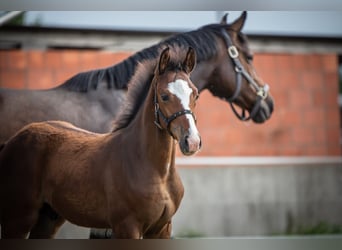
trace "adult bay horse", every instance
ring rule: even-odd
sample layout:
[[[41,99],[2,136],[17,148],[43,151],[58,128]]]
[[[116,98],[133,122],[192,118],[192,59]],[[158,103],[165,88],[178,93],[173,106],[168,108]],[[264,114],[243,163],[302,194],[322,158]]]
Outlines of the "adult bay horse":
[[[61,85],[55,88],[46,90],[22,90],[0,89],[0,115],[1,119],[0,136],[0,145],[26,124],[33,122],[49,120],[61,120],[70,122],[77,126],[91,131],[104,133],[110,131],[112,120],[117,114],[126,94],[129,82],[140,62],[144,60],[157,60],[161,50],[164,46],[175,47],[193,47],[197,55],[197,66],[192,74],[191,78],[200,92],[207,88],[214,95],[228,102],[237,104],[244,110],[250,111],[249,117],[235,112],[241,120],[251,119],[257,123],[262,123],[271,117],[273,109],[273,100],[269,92],[268,88],[256,74],[252,62],[253,55],[249,48],[247,37],[241,32],[247,15],[244,11],[241,16],[232,23],[228,25],[225,15],[220,24],[211,24],[190,32],[175,35],[155,45],[138,52],[120,63],[111,67],[82,73],[71,78]]]
[[[175,141],[179,142],[180,150],[186,155],[194,154],[201,148],[201,141],[193,112],[199,92],[188,77],[196,62],[195,53],[191,47],[185,54],[181,49],[171,50],[167,47],[161,53],[159,62],[156,66],[155,60],[143,62],[138,65],[137,72],[131,80],[128,98],[114,125],[112,132],[104,134],[99,134],[80,129],[66,122],[50,121],[29,124],[22,129],[4,145],[0,153],[0,220],[2,228],[2,238],[26,238],[29,232],[31,238],[50,238],[66,219],[80,226],[111,228],[116,238],[170,238],[172,217],[178,208],[183,196],[183,187],[179,176],[175,168]],[[54,214],[55,219],[53,224],[39,211],[48,209]]]

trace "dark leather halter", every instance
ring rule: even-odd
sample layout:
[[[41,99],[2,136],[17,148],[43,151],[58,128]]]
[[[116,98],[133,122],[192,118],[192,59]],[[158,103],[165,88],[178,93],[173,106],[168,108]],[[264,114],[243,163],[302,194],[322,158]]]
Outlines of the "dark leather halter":
[[[261,105],[261,101],[267,98],[269,89],[269,85],[265,84],[264,86],[260,87],[245,69],[241,63],[239,59],[239,53],[236,47],[233,43],[228,33],[225,29],[222,29],[222,34],[226,44],[229,57],[232,59],[236,73],[236,88],[234,94],[229,98],[227,98],[235,115],[242,121],[246,121],[252,118],[257,114],[259,110]],[[246,117],[245,113],[245,109],[242,109],[242,114],[240,115],[237,111],[232,103],[236,99],[240,92],[242,80],[242,76],[246,78],[247,82],[256,90],[257,99],[248,117]]]
[[[178,117],[183,115],[190,114],[192,115],[196,124],[196,118],[194,114],[191,110],[186,109],[176,112],[170,116],[169,117],[165,116],[161,110],[160,109],[157,96],[157,86],[155,85],[154,99],[155,115],[155,120],[154,122],[157,127],[162,130],[163,128],[160,123],[160,118],[165,122],[167,130],[172,137],[175,138],[171,131],[170,130],[170,123]]]

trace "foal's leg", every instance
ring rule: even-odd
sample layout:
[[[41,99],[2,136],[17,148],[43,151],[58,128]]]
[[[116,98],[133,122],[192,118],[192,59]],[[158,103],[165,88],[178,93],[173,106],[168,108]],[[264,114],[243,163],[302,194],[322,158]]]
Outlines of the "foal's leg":
[[[38,216],[38,210],[37,213],[31,212],[33,213],[21,214],[18,213],[14,214],[7,213],[3,214],[2,222],[1,227],[1,238],[4,239],[23,239],[27,238],[31,228],[32,228],[36,221]]]
[[[165,224],[163,228],[158,232],[154,232],[152,231],[148,232],[144,235],[144,239],[169,239],[171,238],[172,226],[172,222],[170,221],[166,224]]]
[[[135,221],[131,220],[126,220],[123,222],[119,223],[112,227],[112,238],[115,239],[141,239],[142,237],[141,230],[139,230],[139,226],[138,225]]]
[[[48,204],[44,204],[41,210],[40,211],[39,216],[37,222],[31,230],[29,238],[32,239],[43,239],[54,238],[55,235],[58,230],[63,224],[65,221],[65,219],[58,215]]]

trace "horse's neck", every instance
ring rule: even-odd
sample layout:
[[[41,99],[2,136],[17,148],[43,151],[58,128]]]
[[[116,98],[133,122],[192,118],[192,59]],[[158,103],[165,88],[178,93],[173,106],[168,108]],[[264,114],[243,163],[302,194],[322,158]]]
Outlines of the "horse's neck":
[[[209,59],[198,62],[195,68],[191,74],[191,79],[193,83],[194,83],[198,90],[200,92],[208,87],[208,83],[209,84],[214,82],[212,82],[216,76],[215,71],[218,66],[217,63],[217,59],[215,55],[214,57]]]

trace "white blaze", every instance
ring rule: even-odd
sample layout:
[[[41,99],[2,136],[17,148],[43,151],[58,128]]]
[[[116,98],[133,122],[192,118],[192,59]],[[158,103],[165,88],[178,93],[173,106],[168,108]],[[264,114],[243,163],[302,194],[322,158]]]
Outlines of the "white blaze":
[[[180,79],[178,79],[174,82],[172,82],[168,83],[168,90],[179,98],[182,105],[184,109],[190,110],[190,97],[193,91],[188,85],[188,82],[185,81]],[[195,124],[195,122],[194,118],[191,114],[187,114],[185,115],[189,122],[190,128],[189,127],[190,137],[192,136],[199,137],[199,133]]]

